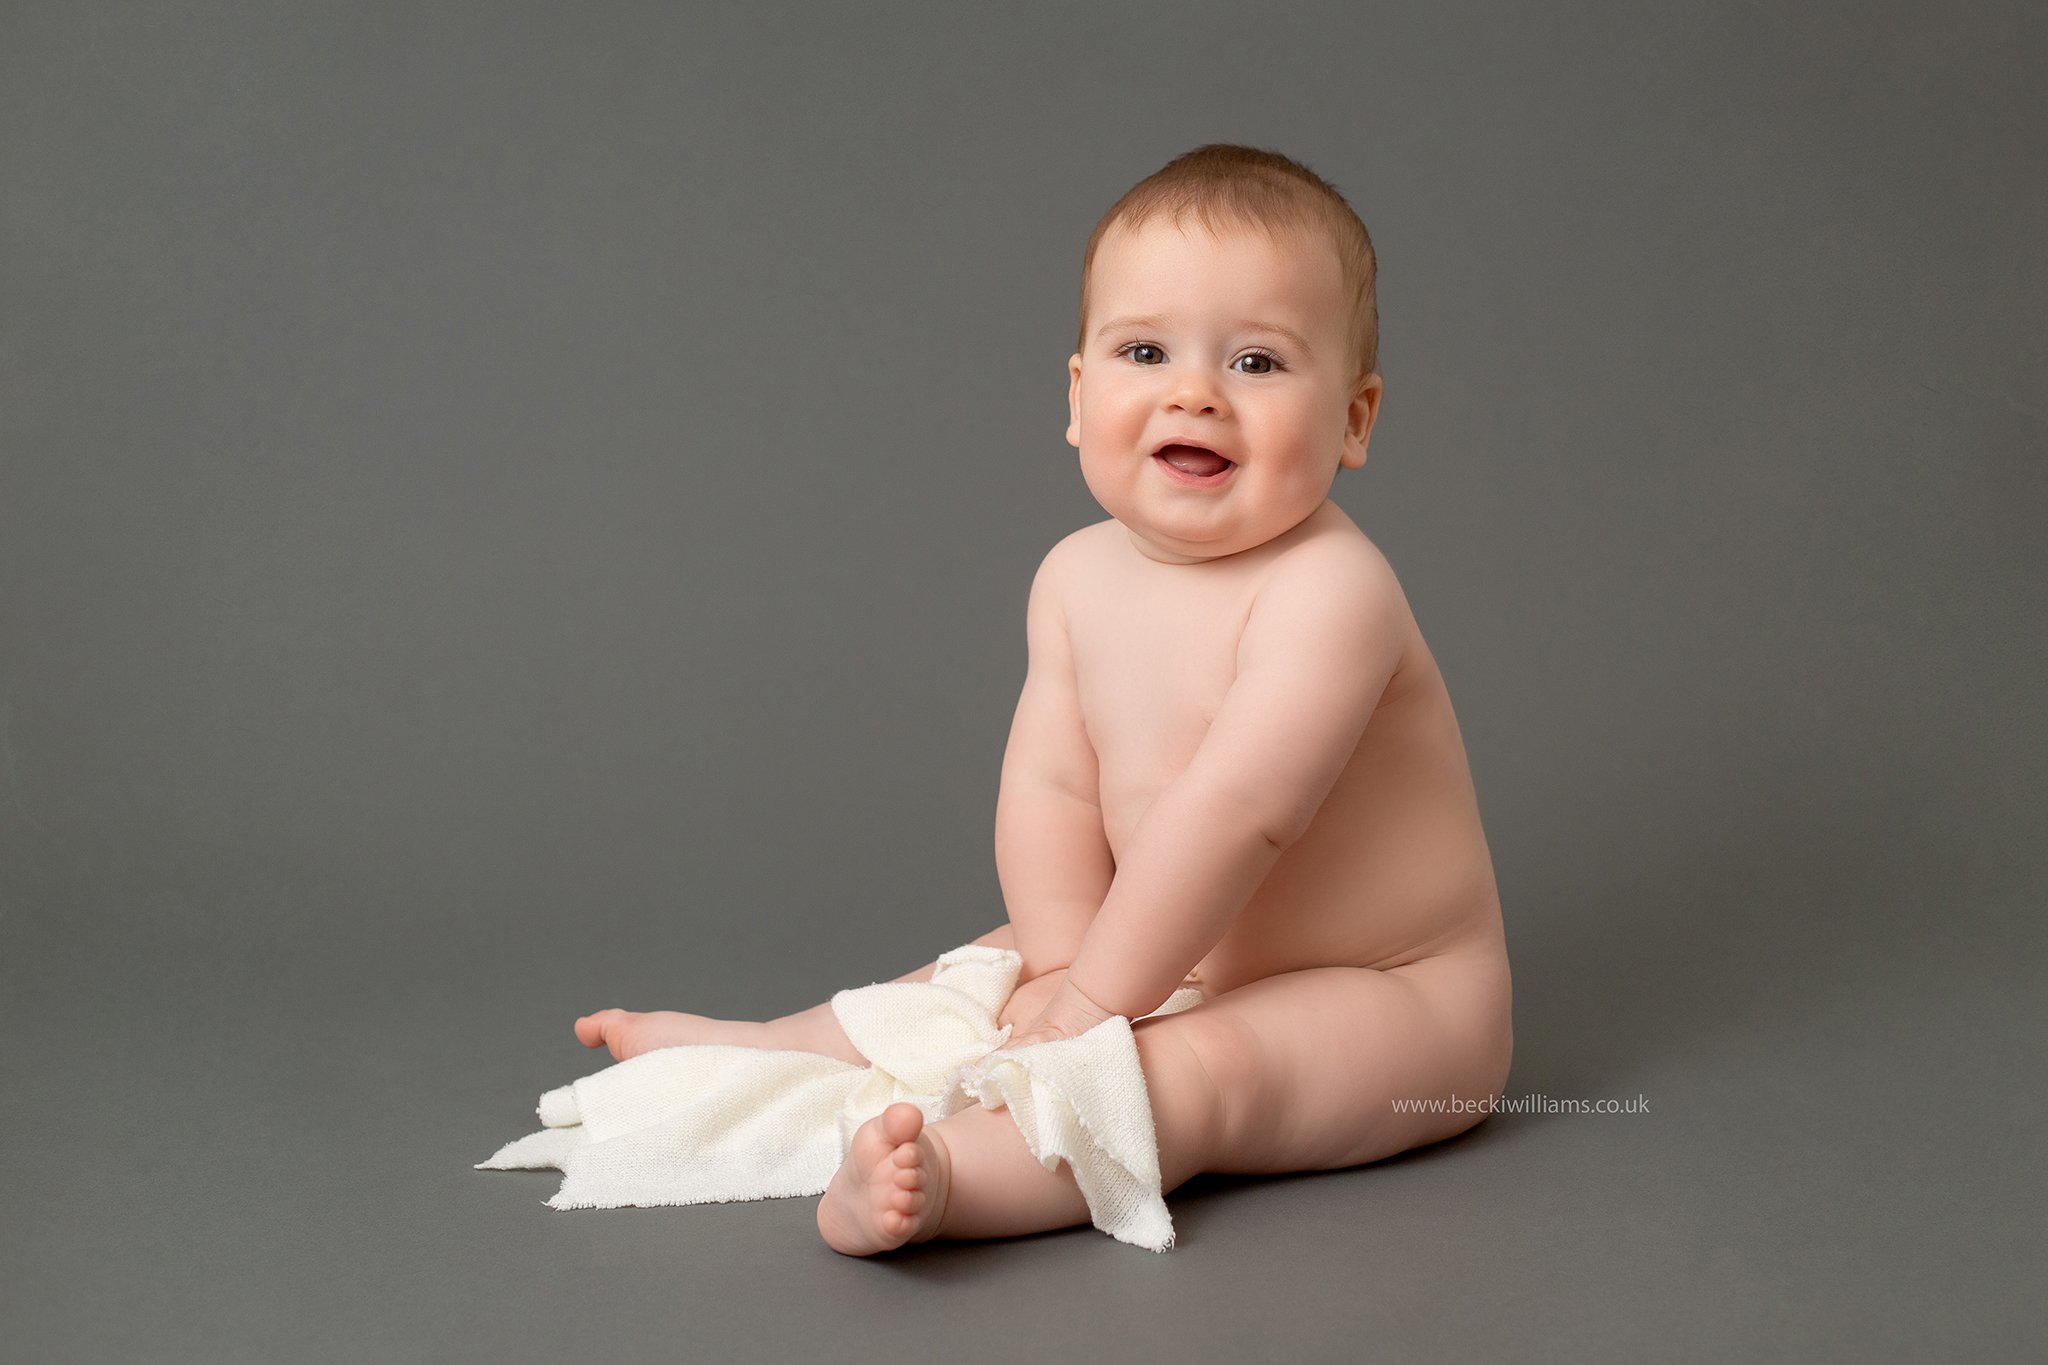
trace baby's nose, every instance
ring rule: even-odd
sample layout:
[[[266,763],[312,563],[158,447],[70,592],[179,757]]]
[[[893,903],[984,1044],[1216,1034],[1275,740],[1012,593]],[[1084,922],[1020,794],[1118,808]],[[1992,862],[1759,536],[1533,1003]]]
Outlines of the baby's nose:
[[[1174,386],[1169,395],[1168,406],[1187,412],[1202,414],[1217,414],[1224,411],[1224,402],[1216,388],[1199,378],[1182,377]]]

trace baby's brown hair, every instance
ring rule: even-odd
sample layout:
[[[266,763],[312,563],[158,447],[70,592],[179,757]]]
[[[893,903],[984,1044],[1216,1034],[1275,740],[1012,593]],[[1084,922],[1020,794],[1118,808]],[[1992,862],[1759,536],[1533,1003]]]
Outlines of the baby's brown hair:
[[[1179,156],[1128,190],[1093,228],[1084,254],[1078,351],[1085,351],[1090,279],[1098,245],[1112,228],[1134,229],[1160,216],[1178,226],[1189,216],[1212,233],[1232,228],[1328,239],[1335,247],[1352,310],[1351,341],[1359,381],[1378,370],[1378,321],[1376,301],[1376,254],[1363,222],[1335,187],[1301,164],[1279,153],[1235,144],[1212,143]]]

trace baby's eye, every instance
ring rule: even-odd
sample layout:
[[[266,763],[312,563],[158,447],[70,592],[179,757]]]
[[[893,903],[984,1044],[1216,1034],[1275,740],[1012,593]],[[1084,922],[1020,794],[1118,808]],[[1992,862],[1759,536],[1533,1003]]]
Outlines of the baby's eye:
[[[1244,366],[1248,361],[1253,363],[1241,371],[1250,374],[1268,374],[1284,368],[1278,356],[1268,351],[1260,350],[1252,350],[1238,357],[1238,366]]]
[[[1141,365],[1162,363],[1164,359],[1163,351],[1153,343],[1139,341],[1126,344],[1115,353],[1120,356],[1127,355]]]

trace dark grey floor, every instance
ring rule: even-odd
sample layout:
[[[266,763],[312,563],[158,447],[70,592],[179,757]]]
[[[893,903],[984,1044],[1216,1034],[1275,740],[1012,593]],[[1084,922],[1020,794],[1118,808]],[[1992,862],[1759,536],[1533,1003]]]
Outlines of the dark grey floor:
[[[354,932],[348,892],[194,882],[124,929],[13,936],[5,970],[14,1182],[6,1233],[11,1359],[257,1361],[652,1359],[925,1358],[944,1340],[988,1358],[1249,1358],[2026,1358],[2039,1348],[2039,1004],[2032,964],[1991,942],[1957,947],[1908,908],[1943,903],[1927,886],[1822,891],[1790,860],[1767,869],[1708,861],[1675,878],[1648,866],[1572,876],[1538,850],[1522,851],[1548,890],[1518,900],[1519,1050],[1512,1094],[1647,1100],[1646,1114],[1495,1117],[1461,1139],[1366,1169],[1270,1180],[1200,1179],[1170,1200],[1180,1245],[1158,1257],[1084,1228],[1007,1243],[930,1246],[882,1263],[842,1259],[817,1240],[810,1199],[677,1209],[551,1212],[554,1173],[473,1172],[469,1165],[533,1127],[537,1092],[596,1068],[566,1031],[573,1014],[668,977],[686,999],[716,992],[679,930],[664,963],[616,961],[600,932],[532,932],[516,940],[430,943]],[[2025,914],[2027,887],[1956,868],[1945,904]],[[192,922],[203,908],[292,920],[292,927],[227,935]],[[1599,934],[1556,930],[1592,905],[1608,918]],[[1818,854],[1883,862],[1821,835]],[[1817,925],[1859,915],[1854,941]]]
[[[2040,1359],[2044,1041],[2048,433],[2044,19],[2025,5],[1411,8],[1117,5],[979,17],[942,5],[529,12],[437,5],[15,5],[0,13],[0,1122],[0,1359],[29,1362],[1028,1359]],[[1335,494],[1395,563],[1456,700],[1504,893],[1516,976],[1517,1098],[1644,1100],[1644,1114],[1501,1114],[1454,1142],[1353,1172],[1193,1183],[1170,1200],[1181,1243],[1156,1257],[1086,1229],[853,1262],[818,1241],[810,1202],[551,1213],[555,1175],[470,1169],[533,1126],[536,1096],[598,1065],[569,1035],[573,1016],[609,1004],[764,1017],[909,969],[999,920],[989,829],[1031,570],[1053,540],[1098,515],[1060,437],[1078,255],[1097,214],[1167,157],[1212,138],[1280,147],[1339,183],[1379,243],[1388,399],[1368,466]]]

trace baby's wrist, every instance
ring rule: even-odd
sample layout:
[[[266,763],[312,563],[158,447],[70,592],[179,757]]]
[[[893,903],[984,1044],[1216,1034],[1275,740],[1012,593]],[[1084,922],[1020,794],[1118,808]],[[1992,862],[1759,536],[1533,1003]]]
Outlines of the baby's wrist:
[[[1048,1002],[1040,1021],[1074,1037],[1084,1033],[1113,1016],[1113,1012],[1099,1005],[1074,984],[1069,974]]]

